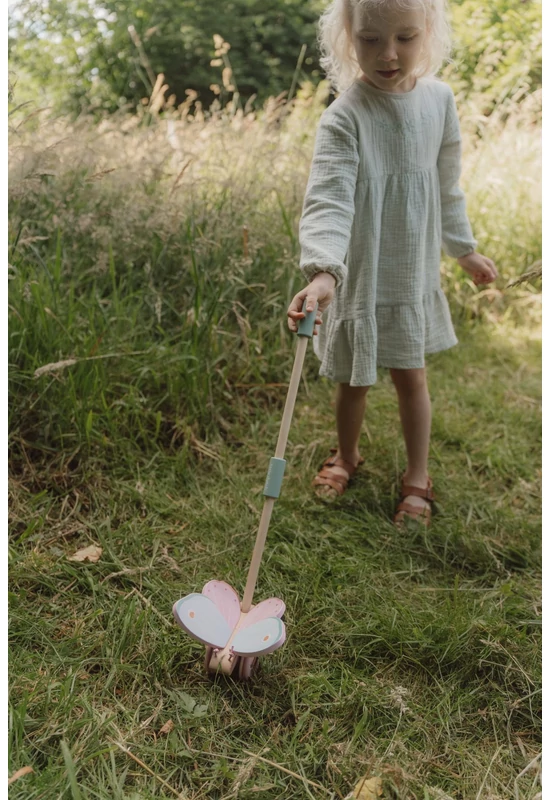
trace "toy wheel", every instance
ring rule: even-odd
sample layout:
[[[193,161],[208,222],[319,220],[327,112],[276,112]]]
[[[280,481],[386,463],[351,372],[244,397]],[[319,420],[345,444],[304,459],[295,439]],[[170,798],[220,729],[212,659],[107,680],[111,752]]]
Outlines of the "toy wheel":
[[[249,680],[256,670],[258,665],[258,657],[241,657],[240,662],[238,666],[239,670],[239,680]]]

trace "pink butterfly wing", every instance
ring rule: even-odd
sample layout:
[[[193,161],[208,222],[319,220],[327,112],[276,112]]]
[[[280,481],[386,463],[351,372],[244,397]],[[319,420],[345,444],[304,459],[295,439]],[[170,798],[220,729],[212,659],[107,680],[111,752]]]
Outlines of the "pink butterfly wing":
[[[201,593],[212,600],[232,630],[235,628],[240,618],[241,609],[239,597],[233,588],[228,584],[222,581],[213,580],[204,585]]]
[[[245,628],[267,618],[274,617],[281,618],[283,615],[286,607],[283,601],[277,598],[270,598],[260,602],[247,613],[242,625],[241,628]]]

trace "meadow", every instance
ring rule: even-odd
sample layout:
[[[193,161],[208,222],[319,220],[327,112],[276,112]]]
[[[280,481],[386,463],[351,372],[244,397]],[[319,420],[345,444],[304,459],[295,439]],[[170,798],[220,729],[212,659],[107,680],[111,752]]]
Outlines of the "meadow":
[[[296,343],[286,328],[285,309],[299,286],[297,226],[315,132],[327,90],[303,85],[293,102],[273,97],[261,113],[231,102],[204,112],[191,106],[163,110],[161,84],[142,113],[113,115],[98,125],[84,117],[72,122],[22,107],[11,115],[9,256],[10,592],[10,775],[30,767],[9,786],[12,800],[136,800],[144,798],[344,798],[361,775],[381,775],[386,797],[420,800],[533,800],[540,797],[541,628],[540,521],[540,281],[541,245],[540,95],[533,93],[483,116],[471,102],[465,107],[463,184],[480,251],[494,259],[501,274],[495,286],[480,291],[445,257],[441,272],[461,344],[428,360],[433,408],[432,469],[439,511],[428,533],[413,526],[398,535],[391,523],[404,456],[393,389],[384,370],[370,395],[362,445],[366,462],[349,492],[331,507],[314,500],[309,483],[334,440],[332,389],[309,352],[290,435],[287,474],[273,517],[256,597],[280,596],[285,600],[288,641],[247,685],[205,675],[201,647],[181,633],[171,617],[172,602],[217,577],[242,590],[259,515],[263,482],[278,430]],[[72,556],[86,546],[95,546],[98,561],[74,562]]]

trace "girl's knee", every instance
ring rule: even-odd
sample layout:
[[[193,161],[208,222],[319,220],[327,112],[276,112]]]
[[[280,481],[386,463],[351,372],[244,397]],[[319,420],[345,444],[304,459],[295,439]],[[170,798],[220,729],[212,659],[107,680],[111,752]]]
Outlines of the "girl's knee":
[[[340,383],[339,388],[341,393],[347,396],[360,397],[365,396],[371,386],[353,386],[348,383]]]
[[[413,393],[426,388],[427,384],[426,368],[418,369],[390,369],[390,374],[395,387],[398,392]]]

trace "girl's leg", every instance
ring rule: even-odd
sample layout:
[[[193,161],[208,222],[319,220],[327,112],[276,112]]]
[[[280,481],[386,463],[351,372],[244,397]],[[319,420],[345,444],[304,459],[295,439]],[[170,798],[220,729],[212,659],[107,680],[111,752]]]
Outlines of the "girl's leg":
[[[337,384],[336,398],[336,419],[338,442],[338,450],[337,455],[355,465],[360,461],[359,446],[359,440],[366,407],[366,397],[369,387],[350,386],[346,383]]]
[[[358,448],[362,424],[365,415],[366,395],[369,387],[363,387],[351,386],[347,383],[338,383],[336,393],[336,420],[338,443],[336,458],[340,458],[357,467],[361,457]],[[331,486],[317,486],[317,494],[334,497],[338,493]],[[344,468],[336,466],[324,467],[334,475],[345,477],[349,475]]]
[[[399,410],[407,454],[407,467],[403,477],[405,484],[421,488],[426,488],[428,481],[428,459],[431,423],[431,404],[427,384],[426,369],[391,369],[390,373],[398,395]],[[409,496],[404,500],[412,505],[421,508],[430,504],[422,498],[414,496]]]

